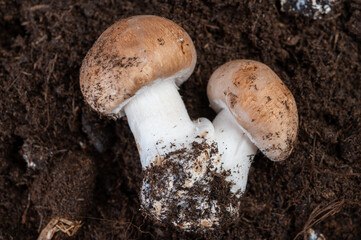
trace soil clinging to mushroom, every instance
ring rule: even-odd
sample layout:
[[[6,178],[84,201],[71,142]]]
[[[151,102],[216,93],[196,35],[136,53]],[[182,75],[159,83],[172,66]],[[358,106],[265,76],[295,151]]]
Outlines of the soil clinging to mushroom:
[[[231,192],[232,182],[227,181],[226,178],[231,172],[223,170],[220,161],[221,156],[218,152],[217,143],[209,143],[206,139],[199,138],[188,146],[180,149],[176,149],[165,156],[158,157],[144,172],[144,177],[141,196],[144,200],[143,208],[146,212],[150,212],[153,217],[167,224],[172,223],[178,227],[187,231],[201,231],[205,229],[214,229],[224,227],[224,225],[232,223],[238,215],[239,200],[236,196],[236,194]]]

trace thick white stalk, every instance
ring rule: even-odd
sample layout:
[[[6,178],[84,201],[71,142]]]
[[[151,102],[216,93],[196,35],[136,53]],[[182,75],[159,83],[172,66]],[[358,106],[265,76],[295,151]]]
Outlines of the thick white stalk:
[[[222,155],[221,160],[223,169],[230,170],[231,175],[226,178],[235,184],[231,187],[231,192],[240,194],[245,191],[247,182],[249,169],[254,156],[257,152],[257,148],[248,138],[227,108],[222,109],[214,119],[213,123],[215,130],[215,137],[218,144],[219,153]]]
[[[184,144],[193,140],[194,132],[197,131],[197,125],[191,121],[181,97],[178,92],[177,87],[172,79],[160,80],[148,87],[146,87],[129,102],[125,107],[125,113],[128,119],[128,123],[135,138],[140,155],[142,165],[145,169],[157,156],[161,156],[170,151],[170,147],[174,150],[181,147],[185,147]],[[212,124],[208,121],[210,126]]]

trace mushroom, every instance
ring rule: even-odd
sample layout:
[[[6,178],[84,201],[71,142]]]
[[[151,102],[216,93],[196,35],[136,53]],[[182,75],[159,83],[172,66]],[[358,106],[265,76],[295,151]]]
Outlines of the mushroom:
[[[83,61],[80,72],[80,85],[82,93],[87,103],[95,110],[103,115],[118,118],[126,115],[131,130],[134,136],[139,153],[142,167],[144,171],[144,178],[140,196],[142,207],[149,215],[163,222],[170,222],[183,229],[196,229],[210,226],[209,213],[214,205],[207,204],[210,187],[208,183],[212,178],[208,170],[217,157],[216,145],[212,139],[214,135],[214,127],[208,119],[202,118],[192,121],[176,88],[187,80],[193,71],[196,63],[196,52],[191,39],[184,29],[173,22],[164,18],[155,16],[135,16],[119,21],[110,27],[102,34],[89,51]],[[201,217],[196,218],[194,214],[188,214],[190,208]]]
[[[238,212],[239,196],[244,190],[251,158],[256,152],[256,148],[251,142],[255,143],[267,156],[274,160],[282,160],[291,152],[297,129],[297,112],[293,97],[274,73],[263,65],[252,61],[240,62],[241,69],[222,67],[212,76],[208,89],[209,98],[213,107],[218,111],[222,110],[213,123],[203,117],[192,121],[176,88],[189,78],[194,69],[196,61],[196,52],[192,41],[186,32],[172,21],[156,16],[135,16],[120,21],[111,26],[102,34],[89,51],[83,61],[80,73],[80,82],[81,90],[86,101],[92,108],[101,114],[115,119],[126,115],[138,149],[144,175],[140,196],[142,209],[150,216],[164,223],[171,223],[175,226],[187,231],[198,231],[217,228],[231,221]],[[274,99],[268,106],[261,107],[264,96]],[[252,70],[248,76],[244,73],[248,68]],[[234,75],[240,83],[232,83]],[[245,83],[241,82],[241,76],[246,76]],[[224,83],[220,81],[220,75],[226,79]],[[238,84],[246,89],[237,88]],[[237,72],[231,74],[231,69]],[[220,155],[218,147],[222,150]]]
[[[217,69],[212,75],[208,83],[207,92],[211,107],[218,113],[213,122],[215,130],[215,138],[218,144],[219,152],[222,156],[221,160],[223,168],[232,172],[226,179],[234,183],[231,190],[239,198],[245,190],[248,176],[249,167],[258,148],[265,156],[274,161],[278,161],[285,160],[291,153],[295,142],[298,129],[298,117],[296,104],[293,95],[280,79],[269,67],[262,63],[251,60],[235,60],[226,63]]]

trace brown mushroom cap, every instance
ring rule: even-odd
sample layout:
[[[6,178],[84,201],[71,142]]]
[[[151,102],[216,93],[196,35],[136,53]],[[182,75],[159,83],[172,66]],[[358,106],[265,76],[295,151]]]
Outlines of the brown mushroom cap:
[[[184,29],[168,19],[155,16],[146,15],[142,16],[136,16],[121,20],[111,26],[101,35],[87,54],[82,64],[80,72],[80,87],[85,99],[93,109],[105,115],[113,115],[115,111],[120,111],[123,103],[137,93],[141,88],[150,84],[159,79],[164,79],[176,75],[175,81],[177,85],[181,84],[190,76],[194,69],[196,61],[196,52],[193,43],[191,39]]]
[[[218,112],[223,108],[227,107],[250,139],[268,158],[274,161],[278,161],[286,159],[292,152],[298,129],[298,116],[296,104],[293,95],[276,74],[266,65],[256,61],[248,60],[236,60],[227,63],[218,68],[212,75],[209,81],[207,92],[212,108]]]

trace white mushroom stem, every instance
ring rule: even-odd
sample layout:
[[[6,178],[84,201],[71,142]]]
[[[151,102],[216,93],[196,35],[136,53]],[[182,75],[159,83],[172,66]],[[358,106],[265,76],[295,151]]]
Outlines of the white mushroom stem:
[[[186,143],[191,143],[198,132],[213,132],[213,125],[209,120],[203,119],[199,119],[198,121],[192,122],[188,114],[184,104],[173,79],[166,79],[157,81],[149,87],[145,87],[135,96],[131,100],[124,108],[128,123],[136,141],[141,160],[142,167],[145,168],[159,156],[163,156],[168,152],[182,147],[186,147]]]
[[[215,130],[215,137],[218,144],[219,153],[222,155],[221,161],[223,169],[230,170],[230,175],[226,178],[235,184],[231,187],[231,192],[240,194],[244,192],[246,187],[249,169],[254,156],[257,152],[257,148],[246,135],[228,109],[229,108],[223,108],[218,114],[214,120],[213,123]]]

